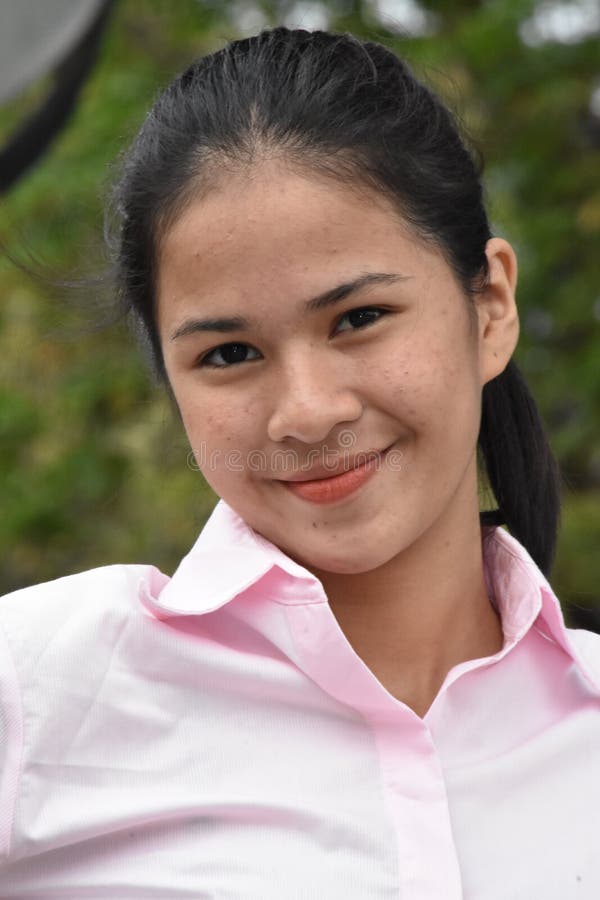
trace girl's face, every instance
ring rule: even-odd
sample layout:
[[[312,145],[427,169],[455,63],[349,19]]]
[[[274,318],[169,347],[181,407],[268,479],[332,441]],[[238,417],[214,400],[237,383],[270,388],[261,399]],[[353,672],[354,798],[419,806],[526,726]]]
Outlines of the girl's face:
[[[158,271],[158,323],[166,369],[197,462],[210,486],[257,531],[307,567],[341,573],[365,572],[384,564],[443,523],[478,514],[476,455],[482,385],[507,364],[487,345],[492,302],[481,301],[473,311],[440,251],[416,238],[383,197],[359,193],[325,181],[265,168],[192,202],[163,236]],[[339,479],[331,475],[354,469]]]

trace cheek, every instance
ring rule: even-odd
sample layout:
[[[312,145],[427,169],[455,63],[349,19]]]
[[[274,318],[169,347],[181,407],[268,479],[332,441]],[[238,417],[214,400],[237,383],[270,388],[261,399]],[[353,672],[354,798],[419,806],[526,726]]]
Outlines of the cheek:
[[[210,392],[203,392],[202,396],[189,397],[181,396],[179,406],[183,424],[198,465],[209,483],[225,478],[238,477],[245,469],[244,461],[252,451],[262,446],[260,439],[260,430],[257,426],[257,417],[248,406],[229,403],[224,397],[212,396]]]
[[[431,342],[425,347],[412,346],[411,350],[396,360],[396,365],[383,370],[379,383],[388,399],[388,410],[400,420],[404,420],[415,436],[437,434],[469,437],[478,416],[480,397],[480,389],[477,374],[467,349],[463,352],[444,343],[436,345]]]

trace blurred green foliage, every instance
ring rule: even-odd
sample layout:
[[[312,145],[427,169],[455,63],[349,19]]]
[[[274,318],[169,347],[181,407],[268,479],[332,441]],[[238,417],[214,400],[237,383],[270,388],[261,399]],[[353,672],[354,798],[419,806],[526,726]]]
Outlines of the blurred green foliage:
[[[565,604],[600,605],[600,481],[598,333],[600,329],[600,117],[591,114],[590,97],[598,85],[600,55],[597,37],[570,43],[548,42],[531,47],[520,38],[523,23],[534,13],[534,0],[424,1],[435,31],[429,36],[402,35],[392,22],[384,25],[366,0],[333,0],[325,4],[330,29],[349,30],[397,49],[445,97],[474,137],[486,161],[486,185],[495,231],[511,240],[519,255],[522,334],[517,356],[543,412],[565,477],[564,524],[554,576],[555,587]],[[2,513],[0,517],[1,591],[109,562],[150,561],[170,572],[188,549],[212,507],[215,498],[189,462],[188,449],[181,425],[162,390],[152,385],[131,335],[122,324],[100,330],[102,292],[91,285],[86,293],[55,289],[0,261],[0,458]],[[59,279],[101,272],[106,261],[101,239],[103,197],[112,176],[112,162],[135,132],[158,89],[193,58],[240,34],[241,12],[247,23],[250,4],[188,0],[119,0],[98,63],[69,124],[43,161],[4,199],[0,213],[0,230],[14,256],[32,254]],[[274,2],[255,3],[265,22],[301,25],[310,3]],[[0,135],[7,134],[23,112],[22,101],[0,110]]]

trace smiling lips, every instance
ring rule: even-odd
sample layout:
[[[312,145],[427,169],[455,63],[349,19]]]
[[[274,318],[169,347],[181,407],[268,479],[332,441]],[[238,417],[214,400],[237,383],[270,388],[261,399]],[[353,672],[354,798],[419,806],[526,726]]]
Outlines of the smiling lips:
[[[329,503],[345,498],[356,491],[372,477],[377,470],[383,454],[377,453],[362,464],[336,475],[312,480],[287,480],[282,482],[286,488],[298,496],[314,503]]]

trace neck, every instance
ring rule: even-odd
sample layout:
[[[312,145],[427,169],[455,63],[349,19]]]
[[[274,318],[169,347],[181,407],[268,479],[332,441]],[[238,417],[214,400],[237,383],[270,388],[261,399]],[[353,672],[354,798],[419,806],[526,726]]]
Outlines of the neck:
[[[387,690],[422,717],[429,709],[450,669],[461,662],[495,654],[503,647],[503,635],[500,617],[488,599],[485,583],[478,509],[474,507],[469,518],[460,517],[461,526],[440,520],[409,547],[375,570],[357,574],[339,574],[328,572],[315,572],[324,585],[333,613],[351,645]]]

